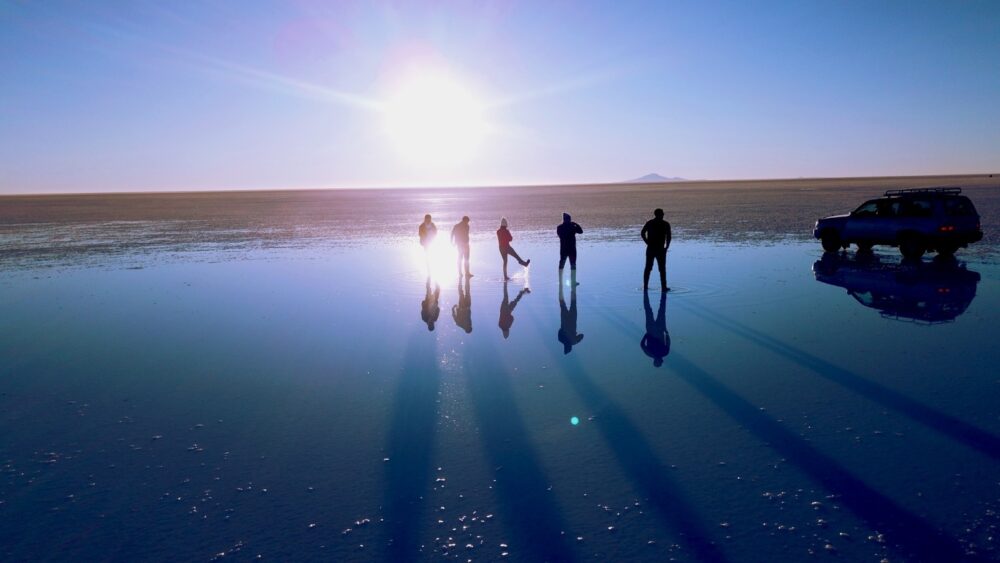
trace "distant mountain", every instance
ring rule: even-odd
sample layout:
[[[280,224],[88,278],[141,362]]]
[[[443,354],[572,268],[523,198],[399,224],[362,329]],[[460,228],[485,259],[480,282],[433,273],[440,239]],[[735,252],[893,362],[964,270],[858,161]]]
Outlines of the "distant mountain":
[[[665,177],[656,173],[651,173],[638,178],[624,182],[625,183],[650,183],[665,182],[684,181],[686,178],[676,177]]]

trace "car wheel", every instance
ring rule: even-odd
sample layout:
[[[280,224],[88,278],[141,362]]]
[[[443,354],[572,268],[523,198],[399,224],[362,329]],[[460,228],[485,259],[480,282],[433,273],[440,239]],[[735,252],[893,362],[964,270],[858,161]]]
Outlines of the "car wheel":
[[[827,252],[836,252],[842,247],[842,243],[838,232],[832,230],[824,231],[821,237],[822,248]]]
[[[869,242],[858,242],[857,245],[857,251],[861,253],[867,253],[871,252],[874,245]]]
[[[939,256],[953,256],[958,249],[958,246],[954,244],[939,244],[936,249]]]
[[[899,248],[901,253],[904,258],[913,260],[921,258],[926,251],[926,248],[920,238],[914,235],[910,235],[903,238],[900,242]]]

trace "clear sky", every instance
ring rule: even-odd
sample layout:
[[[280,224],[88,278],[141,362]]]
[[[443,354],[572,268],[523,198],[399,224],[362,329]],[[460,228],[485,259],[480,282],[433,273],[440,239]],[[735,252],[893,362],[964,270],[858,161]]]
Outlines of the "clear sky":
[[[737,2],[331,2],[310,0],[205,2],[0,1],[0,193],[607,182],[630,179],[651,172],[694,179],[1000,172],[1000,2],[845,1]]]

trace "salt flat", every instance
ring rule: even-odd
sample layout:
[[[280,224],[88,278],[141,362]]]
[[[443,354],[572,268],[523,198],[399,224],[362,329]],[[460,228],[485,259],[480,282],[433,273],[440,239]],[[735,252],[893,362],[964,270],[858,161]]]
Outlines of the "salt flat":
[[[424,212],[434,213],[439,226],[449,227],[465,215],[471,216],[474,241],[492,242],[500,216],[509,216],[516,235],[546,240],[566,210],[589,231],[591,240],[630,240],[654,207],[663,207],[674,228],[690,238],[732,241],[808,240],[816,218],[854,209],[859,203],[888,189],[961,185],[980,209],[987,245],[1000,245],[1000,179],[991,175],[950,176],[670,183],[440,189],[270,191],[24,196],[0,197],[0,256],[6,266],[71,264],[109,256],[170,253],[189,250],[232,251],[297,247],[316,248],[390,240],[411,241]]]
[[[0,206],[3,265],[0,282],[0,547],[4,560],[210,559],[341,560],[465,559],[558,560],[796,560],[829,553],[851,561],[996,559],[1000,487],[997,351],[992,334],[1000,309],[1000,267],[995,260],[998,192],[988,179],[961,181],[981,213],[987,238],[953,262],[901,263],[893,248],[861,261],[852,252],[826,258],[808,231],[817,216],[847,210],[903,180],[856,180],[828,187],[805,180],[777,186],[630,186],[574,188],[87,196],[4,199]],[[429,283],[415,233],[423,212],[433,213],[444,233],[463,212],[474,218],[473,273],[468,289],[451,275],[450,257],[437,264]],[[642,293],[640,224],[660,205],[677,231],[669,257],[670,294]],[[559,281],[554,227],[564,209],[583,225],[577,288]],[[500,214],[510,217],[515,246],[533,265],[503,284],[493,231]],[[663,327],[671,344],[659,367],[640,345],[644,336]],[[562,329],[584,336],[568,351],[558,335]],[[440,309],[430,331],[426,311]],[[513,316],[507,339],[499,325]]]

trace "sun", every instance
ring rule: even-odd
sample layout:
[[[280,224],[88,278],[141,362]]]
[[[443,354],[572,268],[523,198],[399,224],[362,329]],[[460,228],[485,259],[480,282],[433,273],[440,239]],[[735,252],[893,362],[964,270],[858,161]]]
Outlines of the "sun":
[[[386,131],[392,143],[401,156],[416,164],[431,167],[458,165],[467,161],[476,154],[487,133],[488,129],[484,114],[485,107],[471,90],[449,75],[437,72],[418,73],[397,88],[386,102],[384,115]]]

